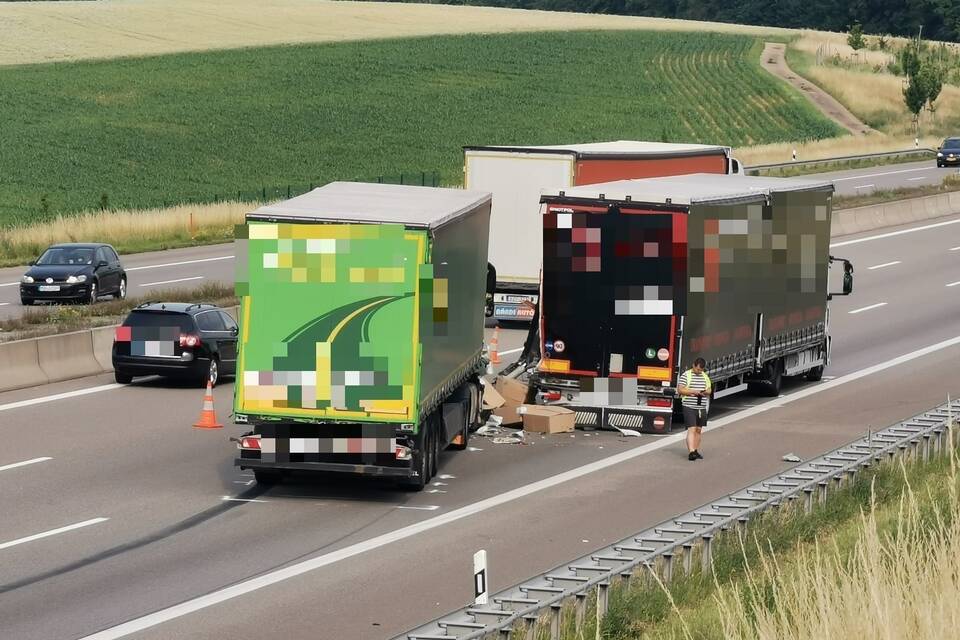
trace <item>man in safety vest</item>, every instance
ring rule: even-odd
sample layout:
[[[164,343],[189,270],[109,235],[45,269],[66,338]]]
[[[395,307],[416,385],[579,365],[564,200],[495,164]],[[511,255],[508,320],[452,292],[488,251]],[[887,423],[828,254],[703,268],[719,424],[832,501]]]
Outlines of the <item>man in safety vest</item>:
[[[698,451],[701,439],[701,429],[706,426],[712,385],[711,381],[704,369],[706,363],[703,358],[696,358],[691,369],[686,370],[679,378],[677,391],[681,398],[684,420],[687,430],[686,440],[688,449],[688,460],[693,461],[704,458]]]

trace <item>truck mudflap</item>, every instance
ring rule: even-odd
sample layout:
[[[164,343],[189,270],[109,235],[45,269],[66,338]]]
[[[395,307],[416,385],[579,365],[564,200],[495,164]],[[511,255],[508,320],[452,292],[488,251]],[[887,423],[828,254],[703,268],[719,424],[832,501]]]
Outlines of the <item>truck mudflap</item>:
[[[621,407],[613,406],[596,407],[572,404],[555,403],[559,406],[563,406],[575,412],[576,416],[575,423],[577,427],[616,431],[622,429],[629,429],[649,434],[665,434],[670,432],[673,427],[672,421],[673,417],[672,409],[666,409],[630,406]]]

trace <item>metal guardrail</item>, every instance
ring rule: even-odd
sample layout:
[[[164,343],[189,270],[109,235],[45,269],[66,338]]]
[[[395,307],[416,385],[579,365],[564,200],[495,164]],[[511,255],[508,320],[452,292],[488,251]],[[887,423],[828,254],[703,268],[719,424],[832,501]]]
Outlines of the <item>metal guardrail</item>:
[[[948,438],[955,435],[948,425],[960,411],[960,399],[921,414],[813,459],[601,549],[496,594],[487,606],[470,605],[399,636],[393,640],[468,640],[522,638],[540,622],[549,623],[551,640],[559,639],[562,607],[573,602],[578,622],[584,618],[587,597],[595,592],[599,614],[606,614],[609,587],[618,579],[628,580],[636,576],[637,570],[657,571],[664,583],[669,582],[679,563],[685,572],[691,571],[695,548],[699,548],[702,565],[706,571],[710,566],[713,540],[719,533],[732,529],[744,529],[752,517],[786,502],[802,500],[806,512],[812,511],[815,499],[820,505],[826,501],[830,484],[841,487],[845,478],[853,480],[859,471],[887,459],[892,460],[898,456],[921,456],[926,461],[933,451],[943,452]]]
[[[781,163],[747,166],[743,167],[745,172],[760,171],[764,170],[809,165],[822,164],[832,162],[860,160],[907,155],[922,155],[929,154],[936,155],[936,150],[928,148],[915,148],[901,151],[881,152],[868,154],[844,156],[806,160],[801,160]]]

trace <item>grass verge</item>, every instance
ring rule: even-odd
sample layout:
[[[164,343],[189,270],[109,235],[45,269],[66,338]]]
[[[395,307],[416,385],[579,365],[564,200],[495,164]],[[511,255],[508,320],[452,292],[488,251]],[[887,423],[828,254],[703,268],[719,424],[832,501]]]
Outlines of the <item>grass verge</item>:
[[[562,637],[566,640],[601,637],[606,640],[696,638],[710,639],[839,638],[868,637],[955,638],[955,628],[943,622],[960,615],[960,489],[954,448],[950,456],[939,456],[926,463],[886,464],[860,473],[855,483],[833,493],[825,505],[805,516],[798,505],[767,513],[752,522],[746,536],[728,532],[714,542],[712,573],[695,570],[689,575],[675,578],[666,588],[649,579],[636,578],[611,590],[608,614],[598,622],[593,608],[579,628],[567,617]]]
[[[834,196],[834,210],[854,208],[907,199],[918,198],[952,192],[960,191],[960,174],[946,176],[940,185],[934,185],[918,187],[908,187],[889,190],[881,190],[858,196]]]
[[[0,320],[0,341],[24,339],[117,324],[121,323],[128,312],[139,304],[149,301],[180,302],[208,302],[225,308],[238,304],[233,287],[211,282],[195,288],[157,290],[147,295],[118,300],[111,299],[92,305],[69,305],[51,304],[31,307],[19,318]]]

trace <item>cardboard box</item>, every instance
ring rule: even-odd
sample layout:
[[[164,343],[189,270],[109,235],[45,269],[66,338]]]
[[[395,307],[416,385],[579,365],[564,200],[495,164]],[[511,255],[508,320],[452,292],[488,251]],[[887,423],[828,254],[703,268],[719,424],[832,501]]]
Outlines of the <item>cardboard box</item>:
[[[576,414],[572,411],[563,407],[553,406],[523,405],[518,410],[522,418],[524,431],[552,434],[573,431],[575,427],[575,420]]]
[[[517,409],[525,403],[528,391],[528,385],[514,379],[502,378],[497,378],[494,387],[504,401],[502,405],[498,407],[494,410],[493,415],[499,416],[502,420],[502,424],[506,426],[515,425],[519,425],[522,421],[522,417],[517,413]]]
[[[505,400],[501,394],[497,391],[491,383],[485,381],[481,378],[483,382],[482,410],[494,410],[505,405]]]

